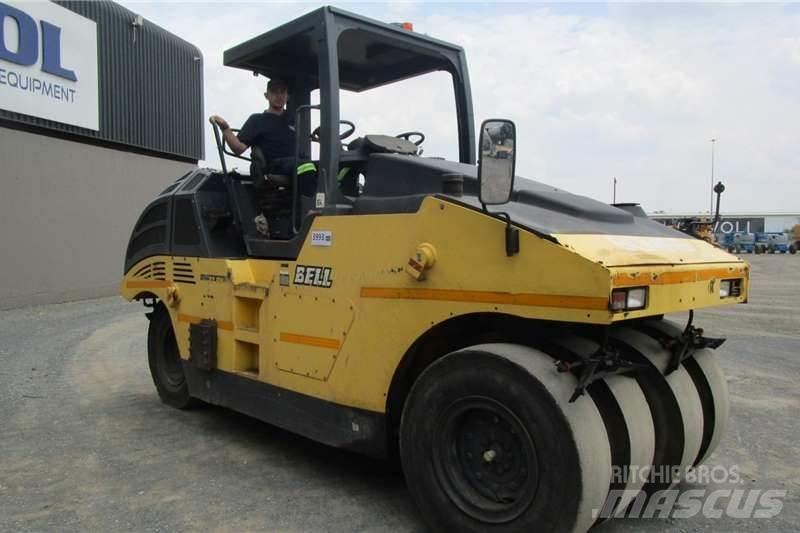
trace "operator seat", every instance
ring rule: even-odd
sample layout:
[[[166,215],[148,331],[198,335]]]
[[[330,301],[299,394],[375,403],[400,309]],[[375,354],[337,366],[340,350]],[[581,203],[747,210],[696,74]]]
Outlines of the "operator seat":
[[[260,148],[256,146],[251,146],[251,155],[250,174],[253,185],[254,196],[253,200],[257,210],[265,216],[268,222],[271,236],[275,238],[289,238],[290,234],[284,235],[291,226],[292,200],[292,176],[280,174],[272,174],[268,172],[269,165]]]
[[[251,146],[251,156],[250,173],[254,186],[258,190],[268,190],[284,188],[290,188],[292,183],[292,177],[285,175],[268,173],[269,165],[261,149],[256,146]]]

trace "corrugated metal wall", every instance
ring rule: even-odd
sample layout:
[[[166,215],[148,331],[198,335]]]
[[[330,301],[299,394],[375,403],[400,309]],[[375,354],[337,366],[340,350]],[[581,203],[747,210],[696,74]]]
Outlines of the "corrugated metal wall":
[[[134,30],[132,23],[136,14],[112,2],[76,1],[58,1],[57,3],[78,14],[97,22],[98,32],[98,60],[100,127],[98,132],[16,113],[0,110],[0,118],[77,136],[76,140],[85,137],[126,145],[149,151],[195,161],[203,158],[203,58],[198,48],[148,21]]]

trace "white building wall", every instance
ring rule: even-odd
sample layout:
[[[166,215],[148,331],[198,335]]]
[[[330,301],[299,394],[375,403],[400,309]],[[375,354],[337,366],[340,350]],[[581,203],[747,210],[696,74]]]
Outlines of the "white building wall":
[[[0,127],[0,262],[0,309],[40,303],[58,302],[114,294],[122,274],[125,251],[131,230],[143,208],[164,188],[196,165],[78,143]]]
[[[765,216],[765,232],[782,232],[786,230],[791,230],[795,225],[800,224],[800,215],[788,215],[780,216],[774,215],[774,216]]]

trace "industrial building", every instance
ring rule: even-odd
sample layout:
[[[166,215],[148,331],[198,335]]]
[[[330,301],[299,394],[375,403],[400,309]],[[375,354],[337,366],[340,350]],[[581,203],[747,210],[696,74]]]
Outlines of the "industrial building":
[[[203,154],[203,61],[199,49],[112,2],[25,2],[0,0],[0,185],[0,241],[4,255],[0,267],[0,309],[39,303],[56,302],[114,294],[121,275],[128,238],[142,206],[177,178],[196,167]]]
[[[714,230],[717,234],[728,234],[742,232],[752,233],[763,232],[790,232],[794,226],[800,224],[800,213],[740,213],[722,215]],[[709,217],[709,213],[655,213],[649,214],[650,218],[668,224],[673,224],[677,219]]]

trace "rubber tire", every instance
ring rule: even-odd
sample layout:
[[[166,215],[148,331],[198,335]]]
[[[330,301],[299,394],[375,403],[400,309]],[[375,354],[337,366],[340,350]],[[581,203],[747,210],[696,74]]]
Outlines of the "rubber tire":
[[[717,354],[708,349],[698,351],[683,364],[688,368],[692,363],[696,363],[700,372],[702,372],[702,379],[693,375],[701,397],[708,398],[713,408],[709,410],[710,414],[705,416],[705,424],[707,428],[703,432],[710,431],[710,436],[704,449],[700,450],[695,466],[702,463],[714,452],[727,431],[730,409],[727,381],[719,363]]]
[[[577,381],[572,375],[557,372],[552,358],[533,348],[508,344],[488,344],[471,347],[445,356],[426,368],[413,385],[403,411],[400,428],[400,453],[410,494],[430,531],[486,532],[549,531],[586,531],[595,521],[591,510],[601,508],[607,495],[611,476],[611,453],[603,421],[592,399],[586,395],[568,403]],[[538,487],[530,505],[511,521],[502,523],[487,523],[464,513],[445,491],[433,465],[434,443],[444,425],[443,412],[457,400],[475,396],[488,397],[509,409],[522,424],[534,442],[539,474]]]
[[[659,398],[648,397],[657,431],[661,428],[661,436],[657,435],[657,441],[666,437],[675,441],[664,443],[667,450],[672,450],[672,460],[668,459],[669,455],[660,457],[656,453],[655,464],[669,467],[680,466],[682,476],[696,461],[702,444],[703,426],[703,410],[701,400],[691,377],[685,368],[680,367],[669,375],[664,376],[670,355],[656,339],[640,331],[624,327],[613,329],[611,336],[637,351],[651,366],[647,379],[660,381],[669,387],[664,388],[662,383],[658,389]],[[650,483],[644,489],[650,493],[655,489],[664,488],[665,483]],[[676,461],[678,455],[673,453],[680,447],[680,459]],[[676,423],[682,425],[678,429]]]
[[[195,406],[200,402],[190,396],[187,382],[181,370],[182,381],[176,384],[170,383],[165,374],[168,358],[177,357],[179,364],[181,361],[169,313],[163,303],[158,303],[150,316],[150,321],[148,331],[148,361],[151,375],[160,399],[166,404],[179,409],[187,409]]]
[[[726,432],[729,421],[729,393],[726,378],[719,364],[719,358],[715,351],[708,349],[703,349],[697,351],[682,364],[689,372],[697,389],[704,408],[704,424],[702,444],[695,466],[702,463],[713,453]],[[677,324],[668,320],[652,321],[651,326],[668,335],[674,337],[682,334],[682,328]]]
[[[644,486],[648,471],[653,462],[655,453],[655,430],[652,416],[645,396],[638,381],[634,377],[623,375],[612,375],[590,385],[588,389],[600,411],[604,421],[611,445],[613,467],[624,481],[612,480],[611,489],[617,492],[609,497],[604,506],[604,513],[614,505],[612,512],[615,516],[621,515]],[[570,336],[554,342],[556,344],[574,354],[584,357],[590,357],[597,352],[599,345],[594,341],[584,337]]]

